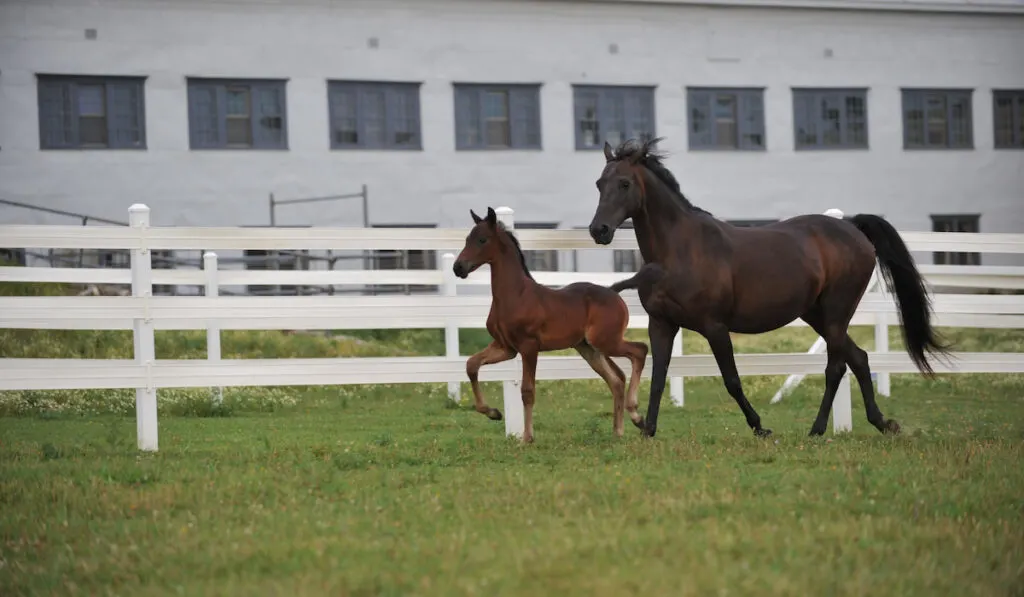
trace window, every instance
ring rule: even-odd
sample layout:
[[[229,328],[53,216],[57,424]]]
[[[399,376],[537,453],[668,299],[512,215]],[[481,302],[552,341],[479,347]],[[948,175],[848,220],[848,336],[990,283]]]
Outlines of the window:
[[[73,76],[39,75],[38,80],[40,149],[145,149],[144,77]]]
[[[654,87],[607,86],[573,85],[574,101],[575,142],[577,150],[601,149],[606,141],[613,146],[618,146],[621,142],[631,139],[646,141],[655,137],[654,96]]]
[[[689,149],[716,149],[765,150],[766,138],[764,120],[763,89],[745,88],[688,88],[689,121]]]
[[[525,250],[524,248],[523,253],[528,268],[531,272],[538,271],[559,271],[558,250]],[[515,230],[527,230],[532,229],[553,230],[557,228],[557,224],[551,223],[523,223],[515,222]]]
[[[993,95],[994,127],[994,143],[996,149],[1024,149],[1024,90],[994,90]]]
[[[331,149],[404,149],[417,150],[422,149],[421,136],[421,126],[418,83],[397,83],[342,81],[330,81],[328,87]]]
[[[904,149],[968,149],[973,147],[971,90],[903,89],[902,94]]]
[[[456,150],[476,149],[541,149],[539,85],[510,85],[454,84],[455,102]]]
[[[860,89],[793,89],[795,136],[795,148],[800,149],[864,149],[868,147],[866,90]]]
[[[432,270],[437,269],[436,251],[430,250],[373,250],[369,252],[368,266],[375,270]],[[368,294],[391,294],[436,293],[439,289],[437,285],[410,284],[385,284],[383,285],[368,285],[366,289]],[[435,228],[436,225],[396,224],[394,225],[374,225],[375,228]]]
[[[639,250],[627,250],[615,249],[613,252],[613,267],[615,272],[637,272],[644,263],[642,255]],[[633,223],[631,219],[628,219],[619,226],[619,231],[633,231]]]
[[[285,95],[285,80],[218,80],[189,78],[188,83],[188,102],[190,145],[192,149],[287,149],[287,125]]]
[[[961,214],[959,215],[932,215],[932,232],[978,233],[980,229],[979,224],[980,214]],[[933,258],[934,264],[971,265],[981,265],[980,253],[954,252],[933,252]]]

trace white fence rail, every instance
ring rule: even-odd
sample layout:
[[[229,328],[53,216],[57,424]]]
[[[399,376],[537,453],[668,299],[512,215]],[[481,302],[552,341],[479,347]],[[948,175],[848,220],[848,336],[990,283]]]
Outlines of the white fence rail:
[[[132,284],[132,297],[0,297],[0,327],[28,329],[133,329],[134,360],[38,359],[0,359],[0,390],[136,388],[139,446],[143,450],[157,450],[156,389],[161,388],[296,385],[447,382],[453,398],[458,399],[460,381],[465,381],[465,357],[459,357],[458,328],[482,328],[490,306],[490,295],[458,296],[457,287],[489,285],[487,267],[459,281],[450,270],[455,253],[462,249],[467,229],[211,228],[150,227],[148,206],[136,205],[130,209],[130,227],[0,226],[0,245],[15,248],[131,249],[132,270],[0,267],[0,282],[62,282],[86,284]],[[245,360],[220,360],[220,331],[237,329],[375,329],[445,328],[445,357]],[[204,255],[205,270],[152,270],[149,251],[156,249],[224,250],[245,249],[434,249],[446,251],[438,271],[265,271],[219,270],[214,252]],[[1024,329],[1024,295],[939,294],[934,297],[937,326]],[[257,284],[359,285],[376,284],[423,284],[439,286],[439,295],[379,296],[217,297],[219,286]],[[959,251],[1024,254],[1024,234],[906,233],[902,234],[912,251]],[[1024,267],[920,266],[933,287],[1024,289]],[[736,355],[741,375],[790,374],[789,388],[803,375],[822,373],[826,358],[813,350],[806,354]],[[621,233],[610,246],[596,246],[584,230],[516,230],[524,249],[637,249],[634,236]],[[208,360],[155,360],[154,331],[204,329],[208,339]],[[957,353],[950,363],[937,363],[938,372],[1024,372],[1024,354]],[[505,381],[506,433],[519,436],[523,429],[517,389],[522,364],[518,359],[482,369],[481,381]],[[718,367],[710,355],[683,355],[678,337],[670,370],[672,402],[682,405],[684,376],[719,376]],[[897,322],[893,300],[879,291],[864,296],[852,324],[876,326],[876,339],[887,338],[888,326]],[[587,364],[577,357],[544,357],[539,359],[537,379],[579,379],[596,377]],[[917,371],[905,353],[888,353],[887,339],[870,355],[872,370],[878,374],[880,394],[888,395],[888,374]],[[584,280],[608,285],[629,273],[535,272],[539,283],[557,286]],[[833,421],[835,430],[852,429],[848,377],[836,402]],[[207,296],[152,296],[152,284],[204,285]],[[647,318],[634,291],[622,293],[630,310],[630,328],[646,328]],[[500,208],[500,218],[514,228],[512,209]],[[644,374],[650,377],[650,358]]]

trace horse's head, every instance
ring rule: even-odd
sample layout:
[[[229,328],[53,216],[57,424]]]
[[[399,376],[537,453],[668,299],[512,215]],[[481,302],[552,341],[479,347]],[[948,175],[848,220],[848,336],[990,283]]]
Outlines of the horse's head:
[[[627,148],[625,144],[618,150],[618,156],[606,140],[604,147],[606,164],[596,184],[600,194],[598,206],[589,227],[591,237],[599,244],[606,245],[612,241],[616,230],[626,219],[634,216],[642,208],[645,192],[643,160],[652,141]]]
[[[471,215],[475,224],[467,236],[465,245],[454,263],[453,270],[457,276],[464,279],[473,271],[485,264],[491,263],[500,254],[500,242],[498,237],[500,228],[496,218],[496,212],[489,206],[486,217],[482,218],[470,210]]]

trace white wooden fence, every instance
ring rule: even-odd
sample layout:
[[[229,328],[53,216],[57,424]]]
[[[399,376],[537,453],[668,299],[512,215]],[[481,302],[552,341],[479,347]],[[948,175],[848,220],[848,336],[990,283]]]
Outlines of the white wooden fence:
[[[452,397],[458,399],[460,382],[465,381],[465,357],[459,357],[458,327],[483,327],[490,304],[490,295],[457,295],[458,286],[490,284],[486,266],[461,281],[450,271],[454,256],[462,247],[468,228],[426,229],[151,227],[146,205],[131,206],[129,227],[0,225],[0,246],[15,248],[94,248],[131,250],[131,270],[101,269],[0,267],[0,282],[54,282],[132,285],[132,297],[0,297],[0,328],[45,329],[133,329],[135,359],[113,360],[63,359],[0,359],[0,390],[93,389],[136,388],[138,447],[143,450],[158,449],[156,397],[157,388],[447,382]],[[406,358],[220,359],[220,330],[382,329],[445,328],[446,356]],[[267,271],[218,270],[215,251],[240,249],[307,249],[312,250],[421,249],[446,251],[437,271]],[[936,325],[983,328],[1024,328],[1024,295],[938,294],[934,300]],[[379,296],[217,297],[220,285],[424,284],[441,286],[439,295]],[[917,372],[905,352],[888,353],[887,327],[897,321],[893,301],[881,291],[865,294],[852,324],[875,325],[878,345],[869,358],[884,395],[888,393],[888,373]],[[961,251],[1024,254],[1024,234],[906,232],[902,234],[912,251]],[[1024,267],[920,266],[932,286],[1024,289]],[[741,375],[791,375],[787,388],[806,374],[822,374],[826,358],[812,347],[811,352],[794,354],[739,354],[735,357]],[[595,246],[585,230],[517,230],[525,249],[637,249],[634,235],[619,234],[610,246]],[[206,329],[208,338],[208,360],[155,360],[154,330]],[[521,435],[523,423],[519,389],[522,362],[518,359],[482,368],[481,381],[504,381],[506,434]],[[957,353],[953,362],[936,364],[939,372],[1024,372],[1024,353]],[[684,376],[719,376],[719,371],[712,355],[682,355],[678,337],[670,370],[672,400],[682,406]],[[539,358],[537,379],[580,379],[597,377],[579,357],[548,356]],[[204,270],[152,270],[150,250],[206,250]],[[556,286],[582,280],[608,285],[629,273],[536,272],[538,282]],[[852,429],[849,377],[836,399],[833,422],[835,431]],[[205,284],[206,296],[152,296],[152,284]],[[630,328],[646,328],[647,319],[634,290],[622,293],[630,309]],[[514,227],[512,209],[498,208],[499,218]],[[644,375],[651,376],[650,358]]]

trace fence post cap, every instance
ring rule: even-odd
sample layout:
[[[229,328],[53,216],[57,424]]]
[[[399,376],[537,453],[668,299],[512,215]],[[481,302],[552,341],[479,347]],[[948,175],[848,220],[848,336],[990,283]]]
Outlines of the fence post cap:
[[[498,215],[510,215],[514,213],[514,211],[512,208],[505,206],[501,206],[495,209],[495,213]]]
[[[217,254],[216,253],[211,251],[208,251],[203,253],[203,258],[207,260],[211,259],[215,259],[217,258]]]
[[[133,204],[129,207],[129,213],[142,213],[149,212],[150,208],[144,204],[139,203]]]
[[[832,208],[825,211],[824,215],[836,218],[843,218],[844,214],[840,209]]]

